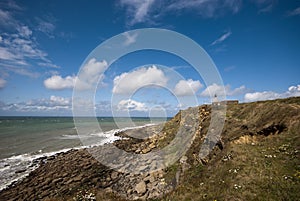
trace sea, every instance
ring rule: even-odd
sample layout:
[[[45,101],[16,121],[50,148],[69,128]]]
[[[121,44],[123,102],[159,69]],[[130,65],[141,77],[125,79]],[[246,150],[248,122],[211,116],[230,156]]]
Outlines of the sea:
[[[33,162],[38,160],[61,152],[65,152],[71,149],[79,149],[87,147],[87,145],[82,143],[82,134],[78,136],[73,117],[0,117],[0,191],[12,183],[17,181],[27,176],[32,171],[39,166]],[[98,143],[110,143],[120,138],[114,135],[121,131],[158,124],[165,122],[166,118],[159,118],[137,117],[126,118],[98,117],[97,120],[102,131],[98,133],[86,133],[83,138],[90,138],[92,142],[94,141]],[[87,125],[96,119],[82,117],[82,121]],[[97,137],[97,140],[92,139]]]

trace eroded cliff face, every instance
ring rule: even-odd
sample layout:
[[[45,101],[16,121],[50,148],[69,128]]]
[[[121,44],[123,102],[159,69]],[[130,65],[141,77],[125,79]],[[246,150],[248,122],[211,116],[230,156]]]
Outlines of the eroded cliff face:
[[[25,179],[0,192],[0,200],[135,200],[139,199],[176,200],[244,200],[271,199],[275,200],[298,199],[300,190],[300,162],[299,158],[300,142],[300,98],[289,98],[280,100],[228,105],[226,115],[223,116],[225,123],[220,136],[215,136],[209,148],[209,154],[202,157],[199,153],[207,139],[208,130],[213,128],[209,127],[212,119],[218,110],[212,110],[211,106],[205,105],[181,111],[173,118],[165,124],[118,133],[124,139],[117,141],[113,144],[120,149],[132,154],[146,154],[160,150],[175,142],[176,147],[170,146],[172,155],[167,156],[178,158],[175,162],[160,169],[157,158],[146,158],[139,167],[139,174],[125,170],[131,168],[132,163],[131,158],[122,158],[114,163],[124,164],[123,173],[111,169],[103,165],[89,153],[97,152],[97,148],[90,150],[73,150],[40,160],[40,167],[34,171]],[[117,152],[112,152],[108,147],[104,155],[118,158]],[[143,140],[131,137],[148,134],[149,138]],[[185,151],[181,148],[180,143],[189,148]]]

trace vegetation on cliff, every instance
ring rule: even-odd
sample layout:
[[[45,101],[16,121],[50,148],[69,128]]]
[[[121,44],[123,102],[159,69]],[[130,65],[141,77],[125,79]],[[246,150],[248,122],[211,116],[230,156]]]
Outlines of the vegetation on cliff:
[[[297,200],[300,196],[300,103],[300,98],[291,98],[278,100],[228,105],[226,115],[225,124],[220,138],[208,156],[199,159],[199,153],[210,124],[212,109],[210,105],[204,105],[181,111],[172,119],[165,124],[119,133],[125,139],[114,142],[117,147],[130,153],[142,154],[161,149],[169,144],[174,138],[182,124],[189,126],[189,119],[197,118],[197,124],[184,132],[191,132],[193,139],[187,152],[176,162],[170,166],[156,172],[147,173],[148,167],[142,167],[145,173],[137,175],[132,173],[119,173],[102,165],[85,150],[73,150],[41,161],[40,167],[23,180],[14,184],[0,193],[1,200],[33,200],[37,199],[48,200],[135,200],[139,199],[158,200],[251,200]],[[131,137],[132,132],[137,135],[146,132],[154,133],[150,137],[144,140]],[[149,161],[150,167],[153,161]]]

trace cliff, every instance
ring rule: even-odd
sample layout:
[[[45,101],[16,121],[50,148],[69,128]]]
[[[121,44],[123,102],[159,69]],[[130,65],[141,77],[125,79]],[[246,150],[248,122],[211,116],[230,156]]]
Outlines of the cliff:
[[[276,100],[228,105],[223,130],[211,148],[209,155],[199,158],[199,154],[213,116],[211,105],[204,105],[181,111],[173,118],[165,124],[118,133],[124,139],[114,142],[115,146],[129,153],[145,154],[162,149],[170,144],[178,134],[183,136],[190,134],[192,141],[183,144],[188,146],[187,151],[173,164],[158,171],[150,171],[154,165],[155,159],[149,159],[145,162],[146,166],[139,166],[141,173],[137,174],[129,172],[121,173],[108,168],[101,164],[90,154],[91,150],[73,150],[40,160],[40,167],[23,180],[15,183],[8,188],[0,192],[0,200],[138,200],[207,200],[297,200],[300,196],[300,101],[300,97]],[[146,133],[152,133],[151,137],[144,139],[138,139],[129,136],[138,136]],[[119,163],[129,164],[129,159],[125,159]]]

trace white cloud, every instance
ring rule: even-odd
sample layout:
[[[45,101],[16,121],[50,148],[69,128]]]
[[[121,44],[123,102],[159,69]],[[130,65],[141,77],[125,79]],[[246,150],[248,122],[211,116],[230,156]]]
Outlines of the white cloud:
[[[209,86],[203,91],[202,91],[200,95],[206,97],[213,97],[214,95],[221,96],[235,96],[244,94],[250,91],[249,89],[248,89],[243,85],[239,87],[232,90],[230,86],[230,85],[223,86],[219,85],[218,85],[214,83],[215,84],[213,84]]]
[[[120,0],[120,4],[123,6],[125,6],[129,9],[127,11],[130,18],[132,18],[130,22],[130,25],[135,25],[133,24],[140,23],[146,21],[147,21],[147,19],[149,11],[155,0]]]
[[[70,104],[70,99],[68,98],[61,97],[52,95],[51,97],[50,95],[50,100],[53,104],[58,105],[64,106],[62,105],[69,106]]]
[[[227,87],[227,95],[232,96],[241,95],[247,93],[247,92],[251,91],[251,90],[247,88],[243,85],[239,87],[232,90],[231,91],[229,84]]]
[[[40,74],[36,72],[31,72],[33,71],[28,70],[25,68],[20,68],[21,65],[28,65],[25,63],[22,62],[24,61],[20,61],[18,62],[19,66],[7,66],[7,67],[6,70],[17,74],[27,76],[31,78],[36,78],[40,76]],[[5,68],[6,66],[5,64],[2,64]]]
[[[283,93],[278,93],[271,91],[258,92],[250,93],[246,93],[244,97],[244,100],[247,102],[259,101],[264,100],[271,100],[275,99],[293,97],[300,96],[300,85],[296,85],[298,86],[293,86],[289,87],[287,91]]]
[[[1,106],[0,110],[3,111],[13,113],[13,112],[22,113],[36,113],[41,114],[41,112],[45,112],[42,114],[47,114],[52,113],[56,114],[60,112],[63,112],[63,114],[67,114],[64,112],[71,112],[71,107],[72,109],[71,103],[71,99],[52,95],[50,98],[44,99],[33,99],[26,102],[22,102],[9,104],[2,103]]]
[[[202,91],[200,95],[203,96],[208,97],[212,96],[211,97],[215,95],[219,96],[223,96],[226,95],[226,90],[227,92],[226,86],[224,86],[218,85],[214,83],[215,84],[213,84],[209,86],[203,91]]]
[[[15,23],[16,23],[14,18],[12,17],[11,13],[7,11],[0,8],[0,26],[6,27],[10,27],[15,25]]]
[[[145,103],[140,102],[129,99],[127,100],[121,100],[118,104],[117,108],[119,109],[117,110],[124,111],[148,111],[148,107],[145,104]]]
[[[267,13],[272,11],[273,7],[273,5],[271,4],[263,8],[262,8],[257,12],[261,13]]]
[[[43,33],[49,37],[50,38],[54,38],[54,31],[56,27],[55,27],[54,23],[53,23],[39,19],[38,18],[38,23],[37,30]]]
[[[212,45],[212,46],[220,43],[227,39],[232,33],[233,32],[229,31],[227,32],[210,44]]]
[[[292,94],[297,94],[298,97],[300,94],[300,85],[296,85],[298,86],[291,86],[288,88],[288,92]]]
[[[64,78],[59,75],[54,75],[44,81],[44,86],[49,89],[56,90],[60,90],[64,89],[73,88],[75,85],[77,90],[85,90],[90,89],[97,84],[98,80],[101,83],[104,77],[104,71],[107,69],[108,65],[106,61],[98,62],[94,57],[87,62],[85,66],[81,69],[79,77],[75,76],[67,76]]]
[[[157,20],[168,14],[173,14],[173,13],[177,15],[186,10],[190,11],[205,18],[210,18],[222,16],[228,13],[232,13],[234,14],[241,10],[242,4],[242,0],[173,0],[169,1],[165,0],[119,0],[119,4],[126,9],[127,17],[129,21],[128,24],[132,26],[138,23],[148,22],[149,23],[155,24]]]
[[[241,7],[241,1],[239,0],[225,0],[227,1],[221,0],[200,0],[196,1],[186,0],[176,0],[167,7],[170,10],[180,11],[183,10],[194,10],[199,11],[196,13],[202,16],[202,17],[209,18],[214,17],[225,12],[230,12],[235,13],[239,11]]]
[[[0,66],[5,71],[9,71],[23,75],[36,75],[39,73],[32,72],[37,65],[42,64],[43,66],[52,67],[56,66],[48,57],[47,53],[39,48],[39,43],[38,45],[37,39],[34,34],[30,27],[19,20],[15,16],[15,11],[22,12],[22,10],[17,4],[8,1],[0,3],[0,25],[3,29],[3,33],[1,34],[0,47],[0,57],[1,61]],[[30,21],[29,24],[33,24]],[[15,69],[18,68],[18,70]]]
[[[264,13],[271,12],[275,5],[276,5],[277,1],[271,0],[252,0],[252,2],[256,5],[259,10],[258,9],[258,13]]]
[[[263,91],[265,92],[261,92],[247,93],[245,94],[244,99],[246,102],[258,101],[263,100],[268,100],[280,98],[280,94],[270,91]]]
[[[295,16],[300,15],[300,7],[297,8],[293,10],[288,12],[288,15],[291,16]]]
[[[6,83],[6,80],[5,80],[2,78],[0,78],[0,89],[5,87]]]
[[[136,39],[138,35],[139,34],[135,33],[131,35],[127,32],[126,31],[123,35],[125,36],[125,40],[124,45],[127,46],[136,42]]]
[[[137,90],[140,88],[152,85],[165,86],[166,86],[168,80],[163,71],[155,66],[152,66],[152,67],[145,68],[147,67],[140,68],[134,71],[126,73],[124,73],[114,78],[114,82],[113,93],[118,94],[132,94]]]
[[[174,92],[176,96],[190,96],[195,95],[196,92],[203,86],[200,82],[199,80],[195,81],[191,79],[187,79],[189,80],[180,80],[176,85],[174,89]]]
[[[38,62],[40,63],[36,63],[40,66],[48,67],[55,68],[59,68],[61,67],[57,65],[52,63],[48,63]]]
[[[98,83],[102,83],[102,82],[104,78],[104,73],[105,71],[108,67],[108,63],[104,60],[100,62],[98,61],[94,58],[93,58],[89,60],[83,67],[80,72],[80,74],[76,81],[76,89],[81,90],[90,89]]]
[[[229,72],[235,69],[237,67],[233,65],[231,66],[225,67],[224,70],[225,72]]]
[[[49,89],[56,90],[60,90],[69,88],[73,88],[74,86],[75,80],[76,82],[76,77],[74,76],[68,76],[64,78],[59,75],[53,75],[53,76],[49,78],[44,81],[44,86]]]
[[[13,60],[17,57],[12,53],[6,48],[0,47],[0,59],[5,60]]]
[[[32,35],[32,31],[26,26],[22,26],[17,28],[19,32],[20,36],[27,38],[28,38]]]

